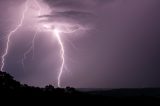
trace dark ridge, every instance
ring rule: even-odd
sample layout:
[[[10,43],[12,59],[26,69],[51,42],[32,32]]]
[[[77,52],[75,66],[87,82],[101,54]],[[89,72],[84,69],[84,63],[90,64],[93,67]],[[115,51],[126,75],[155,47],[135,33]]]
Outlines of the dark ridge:
[[[19,82],[15,80],[14,79],[12,76],[5,72],[0,72],[0,95],[7,96],[55,96],[55,97],[59,96],[63,97],[62,96],[66,97],[65,96],[69,97],[67,96],[79,96],[83,94],[81,93],[74,88],[70,87],[62,88],[55,88],[54,86],[50,85],[48,85],[43,88],[31,86],[29,86],[26,84],[22,84]]]
[[[47,100],[54,100],[56,103],[56,100],[61,100],[60,104],[63,100],[67,101],[66,100],[71,102],[80,101],[79,103],[89,102],[91,103],[114,104],[139,104],[160,104],[160,88],[145,88],[123,89],[103,90],[98,89],[94,90],[86,91],[81,91],[71,87],[61,88],[55,88],[55,87],[51,85],[47,85],[47,86],[43,88],[37,87],[29,86],[25,84],[22,84],[14,79],[13,77],[5,72],[0,72],[0,97],[3,98],[7,97],[6,101],[7,100],[8,100],[10,96],[12,99],[19,98],[27,98],[27,100],[34,98],[34,99],[41,98],[43,102],[47,97]]]

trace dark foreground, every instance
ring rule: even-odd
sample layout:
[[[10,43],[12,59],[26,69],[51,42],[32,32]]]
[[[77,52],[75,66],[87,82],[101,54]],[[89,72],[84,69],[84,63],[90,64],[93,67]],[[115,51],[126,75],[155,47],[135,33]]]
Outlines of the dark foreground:
[[[64,103],[70,102],[78,102],[79,104],[89,102],[89,103],[108,104],[149,104],[153,105],[154,104],[160,104],[160,88],[154,88],[134,89],[123,89],[103,90],[98,90],[83,92],[70,87],[63,88],[55,88],[51,85],[46,86],[45,88],[33,87],[26,85],[21,84],[13,79],[13,77],[6,73],[2,72],[0,72],[0,98],[2,101],[2,98],[7,100],[12,99],[12,100],[15,99],[21,100],[19,99],[28,100],[26,101],[32,100],[36,101],[36,99],[40,102],[47,100],[53,103],[57,102],[62,104],[64,100],[65,101]]]

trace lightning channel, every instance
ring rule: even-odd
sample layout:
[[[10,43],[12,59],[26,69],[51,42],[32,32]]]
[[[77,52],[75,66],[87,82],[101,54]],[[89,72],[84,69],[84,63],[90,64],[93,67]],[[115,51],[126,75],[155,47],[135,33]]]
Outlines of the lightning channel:
[[[18,25],[8,34],[6,46],[4,54],[2,56],[2,62],[1,60],[2,64],[1,67],[1,71],[4,72],[5,60],[6,57],[8,53],[9,49],[9,47],[12,35],[14,35],[15,31],[16,33],[18,29],[22,27],[25,17],[25,13],[27,12],[28,8],[28,1],[30,0],[27,0],[25,4],[25,7],[23,13],[22,11],[22,16]]]
[[[35,44],[35,40],[38,34],[38,31],[36,31],[33,37],[32,42],[30,47],[24,54],[22,60],[22,66],[24,71],[25,69],[25,62],[24,64],[26,57],[27,59],[27,55],[32,51],[33,51],[32,56],[32,60],[34,56],[34,50]]]
[[[56,29],[54,29],[53,33],[56,37],[60,46],[61,52],[61,59],[62,61],[60,69],[58,76],[58,87],[61,87],[61,78],[63,73],[65,61],[65,52],[62,40],[60,34],[60,32]]]
[[[27,56],[32,50],[32,60],[34,56],[34,54],[35,40],[38,34],[38,32],[39,28],[37,27],[34,35],[32,41],[30,48],[24,53],[22,60],[22,66],[24,71],[25,69],[25,63],[24,62],[27,57]],[[40,5],[37,0],[34,0],[34,2],[38,8],[38,14],[36,15],[40,16],[41,15],[41,11],[42,9]]]

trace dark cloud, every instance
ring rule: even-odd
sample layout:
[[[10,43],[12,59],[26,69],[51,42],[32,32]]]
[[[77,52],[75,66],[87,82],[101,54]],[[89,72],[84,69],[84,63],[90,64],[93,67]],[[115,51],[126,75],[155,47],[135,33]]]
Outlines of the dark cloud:
[[[49,15],[44,15],[39,17],[43,20],[41,21],[43,21],[51,23],[52,22],[64,23],[73,24],[73,25],[76,24],[83,25],[83,27],[85,23],[85,26],[90,25],[88,24],[92,24],[91,23],[95,17],[92,13],[87,12],[75,11],[64,11],[62,12],[54,12]]]
[[[76,9],[74,8],[79,9],[85,9],[92,6],[96,6],[99,5],[97,6],[106,4],[117,1],[115,0],[44,0],[44,2],[46,2],[51,8],[55,8],[56,7],[57,8],[58,7],[67,9],[68,7],[69,9],[73,8]]]
[[[72,17],[77,16],[82,18],[83,16],[86,17],[92,16],[92,14],[90,13],[77,11],[67,11],[63,12],[56,12],[55,15],[58,15],[68,17]]]
[[[80,8],[83,4],[84,6],[83,2],[82,2],[78,0],[43,0],[52,8],[58,8],[56,7],[60,8],[58,7],[63,8]]]
[[[101,8],[103,6],[110,3],[113,3],[117,0],[43,0],[45,3],[49,5],[49,6],[52,10],[51,14],[47,14],[48,20],[52,21],[55,20],[54,21],[58,18],[59,18],[61,22],[62,21],[64,20],[70,22],[72,21],[83,24],[91,24],[95,23],[97,16],[98,18],[97,10]],[[51,19],[52,17],[53,19]]]

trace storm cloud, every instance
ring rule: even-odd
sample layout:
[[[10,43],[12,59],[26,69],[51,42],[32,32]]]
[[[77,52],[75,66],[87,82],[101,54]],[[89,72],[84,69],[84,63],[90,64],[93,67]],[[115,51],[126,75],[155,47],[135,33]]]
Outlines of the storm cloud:
[[[74,24],[72,25],[76,24],[80,25],[84,27],[88,26],[88,27],[90,26],[91,28],[91,25],[96,17],[96,16],[93,11],[92,12],[89,8],[87,10],[87,6],[88,7],[87,2],[78,1],[70,0],[65,1],[63,0],[44,0],[45,3],[49,5],[49,6],[52,10],[52,12],[50,14],[44,15],[40,17],[43,21],[51,23],[52,22],[56,22],[63,23]]]
[[[160,87],[160,39],[160,0],[44,0],[42,1],[49,6],[51,12],[38,17],[43,21],[50,23],[58,22],[61,23],[78,24],[85,27],[86,26],[91,28],[83,33],[79,32],[74,33],[69,36],[63,36],[63,40],[65,45],[66,69],[62,78],[62,86],[70,86],[82,88],[115,88],[138,87]],[[28,31],[24,25],[23,28],[12,37],[12,45],[6,61],[5,70],[13,75],[19,81],[32,85],[43,86],[50,83],[56,86],[57,82],[57,74],[60,62],[59,57],[59,47],[55,39],[51,39],[50,35],[43,32],[40,32],[36,40],[35,49],[35,56],[33,61],[29,55],[25,62],[26,69],[22,72],[21,58],[28,47],[34,33],[34,31]],[[6,36],[10,30],[19,18],[21,11],[17,4],[19,4],[19,0],[8,0],[0,0],[0,15],[1,22],[0,26],[1,36]],[[2,55],[5,45],[5,40],[1,40],[1,53]],[[13,7],[16,11],[13,12]],[[11,25],[12,27],[8,29]]]

